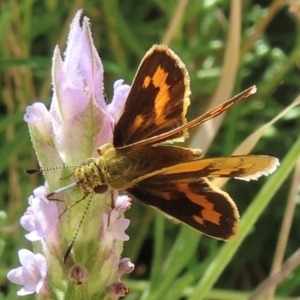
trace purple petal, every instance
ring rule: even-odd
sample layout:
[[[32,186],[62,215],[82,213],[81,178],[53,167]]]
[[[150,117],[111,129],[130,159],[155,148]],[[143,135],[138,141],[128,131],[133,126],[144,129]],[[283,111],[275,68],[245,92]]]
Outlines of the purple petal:
[[[69,65],[67,58],[69,58],[67,55],[64,63],[61,58],[60,53],[57,47],[54,52],[53,60],[52,65],[52,77],[54,88],[54,93],[53,98],[51,104],[51,114],[56,121],[60,122],[68,120],[77,114],[83,111],[86,106],[88,102],[88,97],[85,93],[84,78],[79,74],[78,69],[80,55],[73,57],[72,64]],[[73,50],[73,52],[80,52],[80,45],[78,44]],[[76,69],[73,67],[76,66]]]
[[[102,109],[107,110],[104,94],[103,89],[103,68],[102,63],[95,47],[93,47],[94,53],[95,72],[94,77],[94,96],[97,103]]]
[[[32,294],[36,292],[36,284],[32,283],[29,283],[25,284],[23,288],[19,291],[16,293],[21,296],[24,295]]]
[[[26,249],[22,249],[18,251],[19,259],[22,265],[23,266],[12,270],[7,273],[7,278],[14,283],[19,284],[24,286],[16,293],[19,295],[25,295],[40,291],[42,287],[47,274],[47,266],[46,259],[40,254],[35,254],[30,251]]]
[[[23,267],[19,267],[15,269],[12,269],[12,270],[8,272],[7,277],[10,281],[16,284],[23,285],[23,277],[22,275],[23,271]]]
[[[68,72],[68,76],[73,76],[71,75],[77,72],[78,65],[77,63],[80,59],[81,53],[81,51],[82,31],[80,25],[80,19],[82,14],[82,10],[79,10],[74,17],[70,26],[70,29],[68,37],[67,46],[65,53],[65,61],[66,69]]]
[[[44,257],[44,256],[39,253],[38,252],[35,256],[36,261],[41,275],[43,279],[44,278],[45,278],[47,274],[47,263]]]
[[[93,96],[94,86],[95,67],[94,60],[94,47],[89,25],[87,17],[84,17],[83,22],[81,48],[81,54],[79,64],[79,68],[80,73],[84,79],[87,88],[89,88],[85,91],[90,98],[92,94]]]
[[[44,186],[40,186],[38,187],[35,189],[34,189],[33,193],[36,198],[46,198],[46,187]]]
[[[127,99],[131,87],[127,84],[123,84],[124,80],[121,79],[114,82],[114,93],[112,101],[108,106],[107,109],[114,119],[116,121],[118,120],[120,116],[123,111],[124,105]]]
[[[129,227],[130,221],[129,219],[119,219],[117,220],[108,228],[112,231],[124,231]]]
[[[21,217],[20,222],[21,226],[26,230],[28,231],[32,231],[35,230],[35,218],[33,214],[29,214],[25,213],[25,215]]]
[[[113,209],[110,213],[110,224],[114,224],[114,223],[117,219],[119,215],[119,212]]]
[[[129,236],[124,232],[128,227],[130,223],[130,221],[131,220],[122,218],[118,219],[119,213],[118,211],[114,209],[110,213],[109,219],[108,216],[108,214],[104,214],[103,217],[103,232],[105,237],[105,234],[108,234],[117,240],[121,240],[125,241],[129,240]],[[108,221],[109,220],[109,224],[108,226]]]
[[[46,107],[43,103],[36,102],[26,108],[26,112],[24,116],[24,121],[31,125],[35,126],[43,135],[50,135],[53,133],[51,116]]]
[[[131,238],[128,235],[123,232],[113,232],[111,233],[110,233],[116,241],[117,240],[123,241],[127,241]]]
[[[36,222],[37,230],[40,230],[46,233],[50,231],[57,225],[58,219],[58,212],[56,204],[53,202],[49,202],[44,199],[36,198],[37,200],[33,205],[32,207],[35,212],[36,216]]]
[[[18,252],[19,260],[22,266],[24,266],[30,263],[30,264],[34,262],[35,261],[35,257],[34,253],[33,253],[30,251],[26,249],[20,249]]]
[[[21,218],[20,222],[23,228],[31,232],[25,235],[26,238],[31,241],[35,241],[40,240],[48,236],[49,233],[57,226],[58,220],[58,210],[56,204],[48,201],[45,197],[45,187],[40,187],[34,190],[34,195],[40,197],[29,197],[29,202],[30,206],[27,210],[27,213]]]
[[[98,147],[99,147],[104,144],[108,143],[112,141],[113,133],[114,122],[112,117],[111,116],[108,112],[101,109],[100,108],[97,114],[95,126],[95,131],[96,133],[94,137],[93,144],[93,150],[92,156],[94,157],[99,155],[97,152]]]
[[[32,242],[38,241],[44,238],[44,235],[37,231],[31,231],[30,233],[26,234],[25,235],[26,239]]]
[[[104,97],[103,88],[103,67],[99,56],[93,42],[90,28],[89,19],[86,17],[84,17],[83,22],[83,26],[82,32],[83,30],[82,41],[82,53],[80,63],[80,67],[81,73],[85,79],[87,85],[89,89],[90,94],[89,96],[95,99],[97,103],[101,108],[106,110],[106,105]]]

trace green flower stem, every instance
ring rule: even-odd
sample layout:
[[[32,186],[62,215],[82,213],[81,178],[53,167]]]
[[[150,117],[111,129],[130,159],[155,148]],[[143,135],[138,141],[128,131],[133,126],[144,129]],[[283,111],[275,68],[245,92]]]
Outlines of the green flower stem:
[[[240,229],[237,237],[223,246],[212,263],[207,269],[194,291],[192,295],[187,299],[191,300],[199,300],[204,298],[217,280],[239,247],[253,227],[258,218],[269,203],[271,199],[276,192],[290,173],[292,170],[300,154],[300,136],[283,160],[279,168],[270,178],[257,195],[252,203],[249,207],[241,220]]]

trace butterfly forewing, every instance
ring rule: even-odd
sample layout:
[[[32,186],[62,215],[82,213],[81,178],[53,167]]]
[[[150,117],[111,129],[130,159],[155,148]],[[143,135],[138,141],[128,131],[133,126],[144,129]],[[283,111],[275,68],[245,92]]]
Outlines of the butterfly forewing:
[[[189,77],[184,65],[175,53],[165,46],[160,45],[156,45],[149,50],[142,61],[134,80],[123,111],[115,127],[114,132],[113,143],[114,147],[120,147],[133,144],[140,141],[165,133],[186,123],[185,113],[190,102],[189,99],[190,92],[189,85]],[[184,130],[175,134],[173,138],[178,138],[185,135],[186,131]]]
[[[155,174],[157,178],[164,181],[189,178],[210,177],[220,177],[235,178],[245,180],[254,180],[263,175],[269,175],[276,169],[279,164],[278,159],[269,156],[257,155],[246,155],[242,156],[237,156],[221,157],[201,159],[190,162],[182,163],[160,170],[160,172]]]
[[[133,143],[122,147],[123,149],[128,148],[133,148],[133,147],[150,145],[167,141],[168,140],[173,140],[177,138],[175,137],[182,136],[186,136],[186,130],[192,128],[213,118],[221,114],[227,110],[240,101],[248,97],[256,92],[256,87],[252,86],[241,93],[235,96],[226,102],[220,105],[199,117],[193,120],[188,123],[184,123],[180,126],[168,131],[152,137],[142,140]]]

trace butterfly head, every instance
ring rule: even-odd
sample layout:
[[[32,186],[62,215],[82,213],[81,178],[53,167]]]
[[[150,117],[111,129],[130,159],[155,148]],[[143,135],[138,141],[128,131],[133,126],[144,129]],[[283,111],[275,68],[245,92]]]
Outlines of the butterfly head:
[[[103,166],[103,160],[101,156],[98,158],[89,158],[82,164],[77,167],[74,172],[75,178],[77,184],[85,194],[98,193],[103,193],[108,190],[105,168],[101,166]]]

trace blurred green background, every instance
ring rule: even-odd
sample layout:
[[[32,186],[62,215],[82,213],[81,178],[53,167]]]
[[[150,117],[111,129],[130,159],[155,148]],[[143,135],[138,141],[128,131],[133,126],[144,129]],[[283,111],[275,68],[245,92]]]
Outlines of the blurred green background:
[[[70,22],[78,9],[82,8],[90,20],[94,41],[103,63],[105,72],[105,89],[107,99],[111,99],[114,81],[122,77],[129,85],[145,52],[155,43],[167,43],[185,63],[191,78],[191,106],[188,113],[189,120],[204,112],[216,96],[220,103],[255,83],[259,93],[230,110],[224,119],[212,143],[206,135],[197,136],[197,130],[192,131],[191,138],[193,146],[208,148],[206,156],[230,155],[246,137],[280,113],[300,94],[300,7],[299,0],[282,1],[258,0],[231,1],[227,0],[154,0],[142,1],[138,0],[58,1],[0,0],[0,111],[1,115],[0,124],[1,135],[0,144],[0,196],[1,256],[0,269],[1,299],[15,299],[15,293],[20,287],[7,282],[6,271],[19,266],[17,251],[21,248],[33,249],[30,243],[24,239],[24,231],[18,223],[27,206],[27,200],[33,189],[44,182],[42,176],[27,176],[23,170],[35,168],[37,164],[26,123],[22,120],[26,106],[40,100],[49,106],[51,98],[51,57],[56,44],[64,51]],[[266,177],[251,183],[232,180],[225,187],[237,204],[241,214],[247,216],[243,225],[251,227],[250,234],[241,238],[235,247],[201,235],[183,225],[175,225],[160,214],[136,201],[126,216],[132,220],[128,232],[131,240],[124,245],[124,256],[130,257],[137,267],[126,279],[132,293],[125,299],[247,299],[255,288],[270,274],[283,220],[292,223],[290,233],[286,230],[282,235],[288,239],[286,244],[281,243],[284,260],[291,256],[300,246],[300,208],[292,204],[299,200],[299,170],[293,173],[299,151],[297,145],[300,129],[300,107],[295,107],[275,124],[267,128],[266,133],[250,153],[274,155],[281,160],[290,153],[281,171],[275,173],[269,186]],[[277,299],[300,299],[300,268],[295,268],[292,274],[277,287],[276,294]],[[291,213],[285,215],[286,204],[292,189]],[[261,196],[266,202],[255,197],[264,186],[269,197]],[[247,209],[251,203],[267,207]],[[254,226],[248,220],[258,219]],[[33,295],[22,299],[34,299]]]

